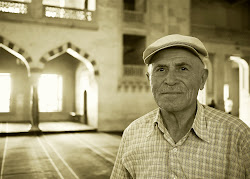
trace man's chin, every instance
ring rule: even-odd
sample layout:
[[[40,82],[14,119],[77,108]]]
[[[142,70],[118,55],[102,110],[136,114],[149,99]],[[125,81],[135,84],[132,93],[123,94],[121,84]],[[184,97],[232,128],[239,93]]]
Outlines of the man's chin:
[[[175,103],[171,102],[170,103],[166,103],[162,104],[160,102],[159,106],[160,108],[166,111],[171,112],[177,112],[182,111],[184,107],[180,104]]]

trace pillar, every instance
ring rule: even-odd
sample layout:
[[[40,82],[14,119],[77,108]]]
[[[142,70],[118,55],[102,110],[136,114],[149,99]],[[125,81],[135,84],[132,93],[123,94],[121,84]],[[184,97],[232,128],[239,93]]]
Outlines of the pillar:
[[[221,53],[216,53],[214,57],[214,98],[217,110],[218,109],[224,111],[224,64],[225,66],[224,62],[226,57],[225,54]]]
[[[239,67],[239,95],[240,98],[239,103],[239,116],[246,124],[250,125],[249,116],[250,115],[249,108],[250,104],[249,85],[249,66],[247,62],[243,59],[239,57],[231,56],[230,59],[231,60],[237,63]]]
[[[28,11],[30,12],[28,12],[32,18],[39,19],[44,17],[44,10],[42,2],[42,0],[33,0],[32,2],[28,4]]]
[[[31,70],[31,74],[30,78],[31,86],[31,115],[32,113],[31,120],[31,127],[30,132],[36,132],[36,133],[41,131],[39,127],[39,107],[38,90],[38,81],[42,70],[34,68],[32,69]]]

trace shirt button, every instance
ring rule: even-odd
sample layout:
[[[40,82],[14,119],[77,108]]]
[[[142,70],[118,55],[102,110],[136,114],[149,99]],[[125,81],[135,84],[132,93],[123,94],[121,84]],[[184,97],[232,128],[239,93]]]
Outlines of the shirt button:
[[[175,154],[177,153],[178,149],[176,148],[174,148],[173,151]]]

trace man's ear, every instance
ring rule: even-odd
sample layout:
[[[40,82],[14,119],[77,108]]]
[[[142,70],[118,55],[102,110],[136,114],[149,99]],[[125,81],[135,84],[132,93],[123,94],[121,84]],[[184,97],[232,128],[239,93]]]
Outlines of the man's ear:
[[[208,77],[208,70],[207,69],[203,69],[202,74],[200,88],[201,91],[204,87],[206,82],[206,81]]]

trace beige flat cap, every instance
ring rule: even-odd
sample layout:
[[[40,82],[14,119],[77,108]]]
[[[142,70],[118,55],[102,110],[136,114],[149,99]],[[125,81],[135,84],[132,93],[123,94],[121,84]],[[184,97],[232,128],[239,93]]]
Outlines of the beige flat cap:
[[[171,35],[165,36],[157,40],[147,47],[143,53],[143,59],[145,64],[149,64],[152,56],[159,51],[170,47],[181,47],[186,48],[194,52],[201,60],[204,64],[204,58],[208,58],[208,53],[205,47],[201,41],[197,38],[190,36],[186,36],[178,34],[173,34]]]

